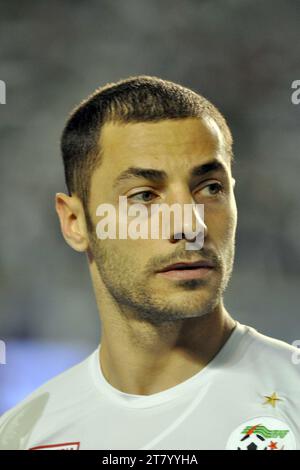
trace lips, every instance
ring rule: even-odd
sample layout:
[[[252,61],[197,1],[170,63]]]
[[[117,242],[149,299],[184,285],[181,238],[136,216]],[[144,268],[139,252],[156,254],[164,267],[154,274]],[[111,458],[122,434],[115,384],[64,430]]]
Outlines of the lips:
[[[200,260],[201,261],[189,262],[185,262],[177,263],[170,265],[169,265],[157,272],[165,272],[177,270],[191,270],[199,268],[214,268],[214,264],[212,262],[208,261]]]

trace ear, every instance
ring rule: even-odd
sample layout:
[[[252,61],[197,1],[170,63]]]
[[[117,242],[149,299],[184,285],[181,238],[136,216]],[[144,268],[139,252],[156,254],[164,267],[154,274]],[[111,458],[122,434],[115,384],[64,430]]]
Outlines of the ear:
[[[75,195],[69,196],[63,193],[56,193],[55,198],[55,208],[58,215],[63,236],[67,243],[75,250],[81,252],[86,251],[88,247],[88,240],[87,231],[84,212],[82,204],[78,197]]]

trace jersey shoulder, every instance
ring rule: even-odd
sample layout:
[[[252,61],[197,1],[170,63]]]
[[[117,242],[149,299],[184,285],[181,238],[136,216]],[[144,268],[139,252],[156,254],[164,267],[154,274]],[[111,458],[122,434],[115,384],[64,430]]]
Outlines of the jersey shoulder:
[[[89,378],[89,365],[92,355],[97,352],[95,351],[82,361],[44,383],[28,395],[16,405],[4,413],[0,418],[0,449],[11,448],[17,449],[21,448],[21,441],[47,416],[47,420],[59,420],[60,416],[65,415],[73,409],[75,404],[87,398],[92,388]],[[18,437],[18,443],[9,441]]]
[[[300,382],[300,349],[295,346],[284,341],[264,334],[258,331],[254,328],[246,325],[243,325],[248,334],[249,342],[249,349],[247,349],[247,360],[251,360],[255,364],[259,364],[267,369],[283,376],[286,375],[291,381],[293,377]]]
[[[299,349],[294,345],[286,342],[280,339],[269,336],[258,331],[253,327],[247,325],[243,325],[247,330],[249,335],[252,339],[255,345],[265,352],[273,352],[274,354],[278,354],[284,357],[290,357],[291,354],[299,352]]]

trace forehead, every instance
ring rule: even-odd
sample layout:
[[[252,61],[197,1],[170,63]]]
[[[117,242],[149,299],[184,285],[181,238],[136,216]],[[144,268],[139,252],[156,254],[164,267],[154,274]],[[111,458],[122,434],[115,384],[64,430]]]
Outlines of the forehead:
[[[194,150],[203,154],[211,154],[218,151],[221,151],[224,146],[224,140],[222,134],[214,120],[206,118],[205,120],[200,118],[186,118],[182,119],[167,119],[156,122],[114,123],[110,122],[105,124],[102,129],[100,140],[100,145],[103,151],[104,158],[113,155],[120,155],[120,153],[128,158],[137,154],[142,157],[145,153],[148,156],[157,156],[159,153],[162,158],[170,152],[181,155],[184,151],[188,154]]]

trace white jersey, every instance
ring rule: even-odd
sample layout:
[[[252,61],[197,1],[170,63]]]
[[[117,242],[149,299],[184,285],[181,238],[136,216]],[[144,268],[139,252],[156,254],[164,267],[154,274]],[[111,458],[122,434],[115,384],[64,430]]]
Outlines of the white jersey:
[[[299,349],[284,342],[261,334],[253,328],[237,322],[237,326],[222,348],[206,367],[188,379],[166,390],[150,395],[136,395],[124,393],[110,385],[102,374],[99,358],[100,343],[96,350],[83,361],[45,383],[0,418],[0,449],[13,449],[17,450],[70,449],[75,450],[152,449],[201,450],[206,449],[277,450],[300,450],[300,378]]]

